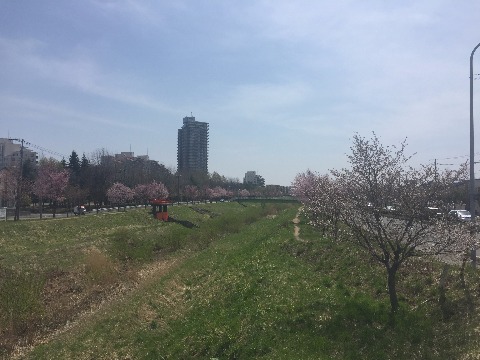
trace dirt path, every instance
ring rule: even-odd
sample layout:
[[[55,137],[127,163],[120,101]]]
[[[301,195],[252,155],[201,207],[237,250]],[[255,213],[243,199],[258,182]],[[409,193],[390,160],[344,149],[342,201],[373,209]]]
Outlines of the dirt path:
[[[300,207],[297,212],[296,215],[296,216],[292,221],[294,224],[294,236],[297,241],[299,241],[303,242],[304,240],[301,239],[299,235],[300,233],[300,229],[298,225],[300,222],[300,214],[303,208],[304,207]]]

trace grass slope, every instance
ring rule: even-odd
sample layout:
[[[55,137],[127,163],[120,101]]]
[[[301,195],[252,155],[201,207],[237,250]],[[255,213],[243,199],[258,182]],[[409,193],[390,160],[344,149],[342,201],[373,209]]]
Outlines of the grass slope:
[[[442,268],[441,264],[416,261],[408,265],[409,271],[398,280],[402,306],[394,324],[389,319],[389,307],[383,270],[370,264],[368,257],[354,248],[325,239],[307,225],[301,224],[300,240],[294,238],[292,220],[297,209],[292,208],[279,212],[272,208],[262,212],[260,205],[244,207],[229,205],[223,208],[214,206],[197,210],[183,209],[174,215],[198,226],[190,228],[173,223],[158,229],[146,225],[137,229],[129,227],[105,231],[111,240],[99,243],[123,261],[150,261],[152,248],[158,253],[169,247],[186,250],[170,254],[170,261],[178,256],[178,264],[101,309],[89,320],[35,348],[26,358],[35,359],[337,359],[478,359],[479,344],[476,337],[478,313],[465,310],[465,294],[458,281],[458,269],[452,268],[447,278],[447,313],[438,306],[438,281]],[[467,274],[469,288],[477,303],[478,274],[470,268]],[[145,246],[132,246],[133,233],[145,238]],[[150,233],[162,232],[162,243]],[[260,214],[275,214],[255,221]],[[131,247],[151,250],[132,251]]]

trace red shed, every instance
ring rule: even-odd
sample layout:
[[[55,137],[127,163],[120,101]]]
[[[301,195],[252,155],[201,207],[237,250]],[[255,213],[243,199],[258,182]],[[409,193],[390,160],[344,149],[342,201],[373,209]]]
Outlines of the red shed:
[[[169,216],[168,215],[168,211],[167,206],[172,204],[172,202],[168,200],[164,199],[154,199],[150,201],[150,205],[152,206],[152,212],[153,216],[159,220],[168,221]]]

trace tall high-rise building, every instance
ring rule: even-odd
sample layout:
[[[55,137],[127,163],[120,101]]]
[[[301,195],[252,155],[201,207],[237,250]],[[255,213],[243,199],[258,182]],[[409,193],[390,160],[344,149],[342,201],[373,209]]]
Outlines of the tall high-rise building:
[[[178,172],[183,173],[208,173],[208,150],[209,128],[209,124],[204,122],[199,122],[195,120],[195,117],[183,117],[183,124],[182,128],[178,130],[177,168]]]

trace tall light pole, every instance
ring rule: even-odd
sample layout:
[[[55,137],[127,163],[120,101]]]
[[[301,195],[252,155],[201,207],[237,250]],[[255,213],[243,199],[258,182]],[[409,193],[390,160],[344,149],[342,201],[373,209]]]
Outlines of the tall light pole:
[[[473,110],[473,57],[476,50],[480,45],[480,43],[475,46],[470,56],[470,183],[469,190],[470,210],[472,218],[470,219],[473,221],[475,220],[476,200],[475,182],[474,161],[474,133]]]
[[[178,204],[180,204],[180,180],[181,174],[177,172],[177,190]]]

